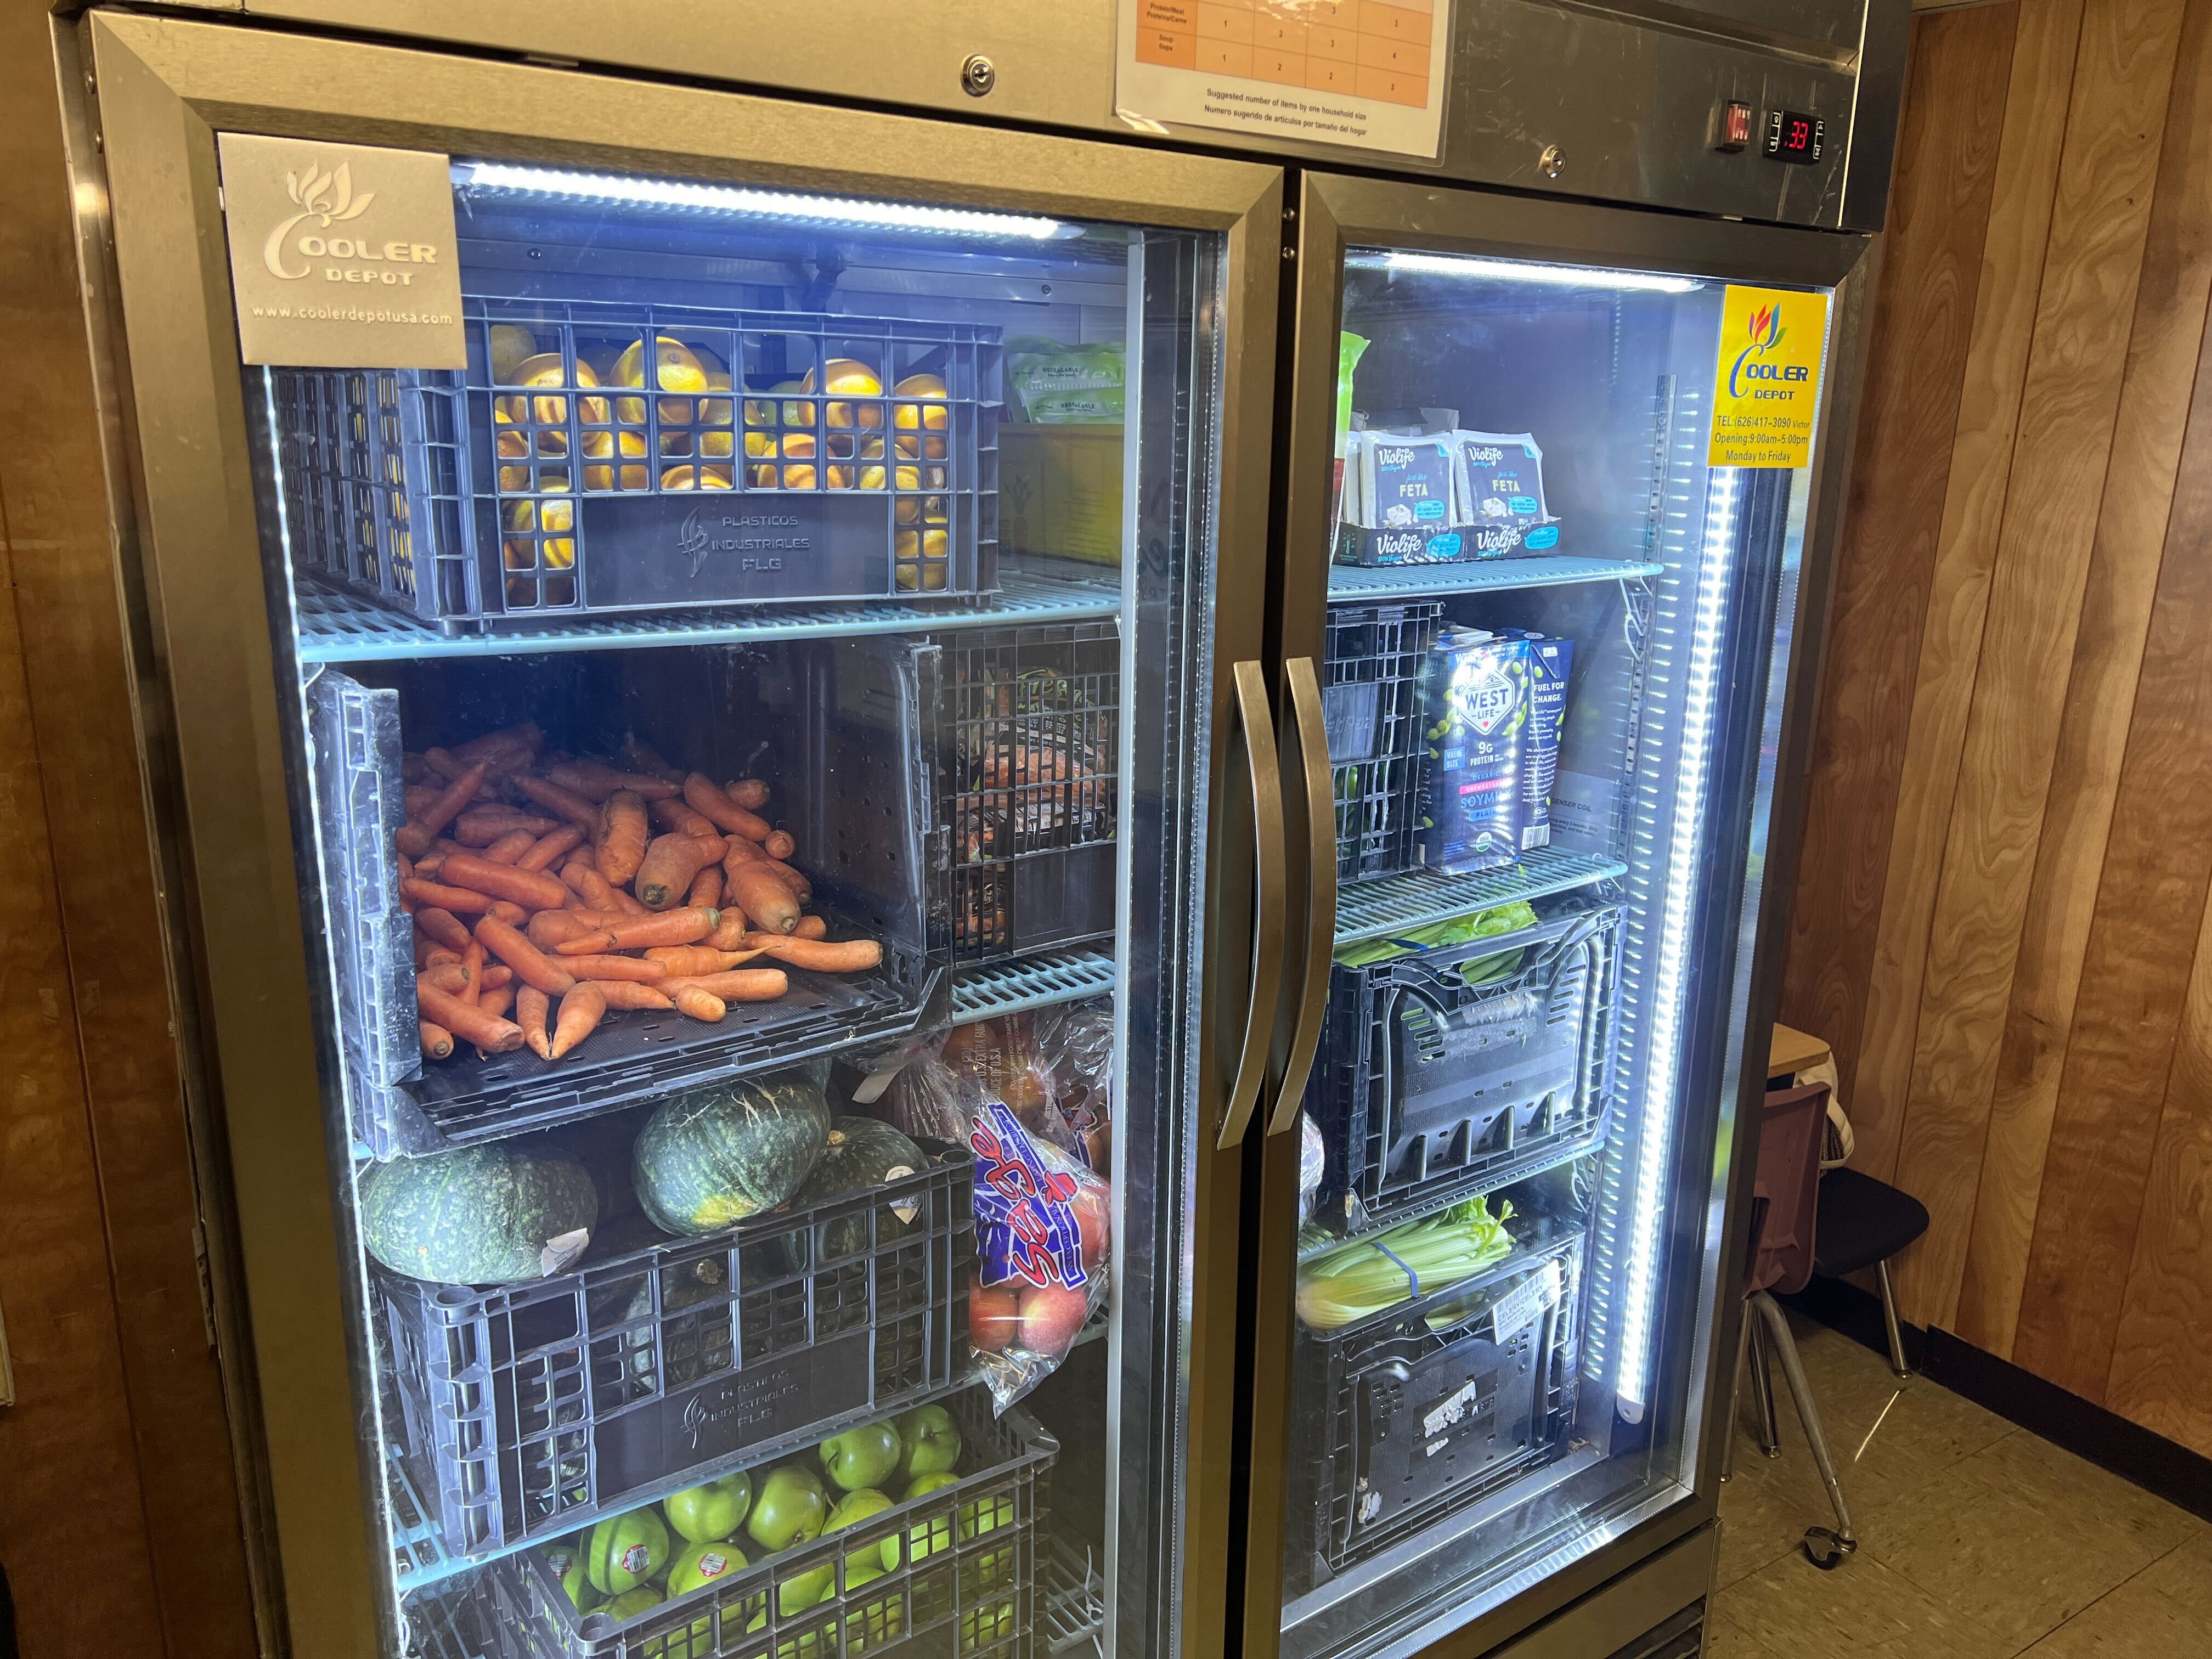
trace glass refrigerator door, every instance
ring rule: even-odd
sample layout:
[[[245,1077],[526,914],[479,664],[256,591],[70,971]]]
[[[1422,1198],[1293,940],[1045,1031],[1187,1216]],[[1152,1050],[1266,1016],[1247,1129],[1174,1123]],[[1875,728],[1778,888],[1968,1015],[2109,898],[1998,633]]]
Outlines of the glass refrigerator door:
[[[1326,589],[1292,601],[1290,656],[1303,625],[1317,649],[1288,672],[1312,763],[1316,894],[1335,876],[1333,934],[1320,912],[1304,1041],[1317,1045],[1304,1091],[1277,1103],[1261,1330],[1288,1364],[1282,1413],[1279,1650],[1285,1659],[1415,1650],[1695,1488],[1705,1352],[1729,1275],[1716,1261],[1749,945],[1768,788],[1758,776],[1800,556],[1829,300],[1825,289],[1628,265],[1401,251],[1346,237],[1330,331],[1334,408],[1300,428],[1292,535],[1327,540]],[[1298,542],[1291,580],[1319,586],[1318,561]]]
[[[458,234],[459,368],[240,364],[226,327],[207,358],[241,400],[161,363],[161,391],[235,422],[258,537],[194,536],[149,458],[159,556],[247,608],[271,644],[246,683],[191,672],[240,647],[167,613],[197,846],[267,833],[207,805],[228,776],[289,808],[264,856],[277,884],[296,859],[300,926],[264,934],[264,958],[295,953],[320,1073],[228,1097],[246,1248],[295,1648],[457,1658],[1172,1652],[1183,1631],[1193,1388],[1206,1284],[1222,1085],[1200,1048],[1210,803],[1223,789],[1231,658],[1258,655],[1258,625],[1212,618],[1232,467],[1223,453],[1224,398],[1267,393],[1224,368],[1230,295],[1274,290],[1273,246],[1250,283],[1246,218],[1273,235],[1278,176],[1248,166],[1127,179],[1189,229],[1086,216],[1001,208],[791,191],[824,158],[731,159],[722,178],[562,167],[467,152],[439,157]],[[240,214],[246,161],[292,170],[294,216],[232,236],[273,269],[351,270],[409,247],[374,216],[384,149],[200,133]],[[296,42],[292,96],[353,83],[404,124],[415,82],[442,77],[495,105],[514,70]],[[159,198],[137,129],[109,125],[133,342],[166,337]],[[228,1076],[252,1000],[234,954],[260,902],[247,875],[203,887],[214,1045]],[[271,1183],[318,1189],[325,1173],[267,1155],[305,1131],[328,1165],[327,1237],[278,1228]],[[839,149],[925,158],[946,136],[915,121],[843,115]],[[1078,183],[1109,164],[1060,141],[1018,141],[998,165]],[[738,98],[708,100],[702,131],[795,135],[805,118]],[[277,1385],[324,1332],[343,1333],[349,1387]],[[334,1550],[353,1522],[319,1481],[357,1443],[367,1544]],[[575,76],[568,109],[652,94]]]

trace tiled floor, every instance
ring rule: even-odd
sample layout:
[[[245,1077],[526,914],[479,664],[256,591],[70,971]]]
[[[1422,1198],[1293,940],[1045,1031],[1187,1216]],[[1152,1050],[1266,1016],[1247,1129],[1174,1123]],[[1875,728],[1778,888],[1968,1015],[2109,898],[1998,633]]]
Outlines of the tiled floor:
[[[1834,1572],[1815,1570],[1796,1547],[1806,1526],[1832,1523],[1831,1510],[1778,1367],[1775,1382],[1782,1455],[1765,1459],[1752,1429],[1747,1383],[1733,1480],[1722,1489],[1723,1543],[1706,1650],[1709,1659],[2212,1659],[2212,1526],[1930,1383],[1914,1378],[1857,1462],[1852,1457],[1897,1385],[1881,1357],[1836,1333],[1793,1316],[1793,1325],[1861,1544]]]

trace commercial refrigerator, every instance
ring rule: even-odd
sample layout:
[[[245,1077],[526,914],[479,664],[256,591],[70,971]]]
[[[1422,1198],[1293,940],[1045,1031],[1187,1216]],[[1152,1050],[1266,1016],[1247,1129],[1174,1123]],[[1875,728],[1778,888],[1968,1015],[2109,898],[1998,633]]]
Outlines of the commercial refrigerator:
[[[617,31],[591,6],[276,3],[227,19],[94,11],[56,27],[93,337],[114,371],[121,591],[137,635],[147,773],[175,869],[177,1027],[221,1177],[209,1228],[216,1318],[246,1458],[239,1494],[271,1651],[542,1656],[1480,1654],[1577,1616],[1616,1647],[1697,1641],[1748,1206],[1747,1152],[1794,793],[1901,66],[1902,6],[1460,6],[1436,157],[1376,156],[1116,112],[1115,6],[855,8],[843,43],[801,6],[750,7],[743,35],[644,7]]]

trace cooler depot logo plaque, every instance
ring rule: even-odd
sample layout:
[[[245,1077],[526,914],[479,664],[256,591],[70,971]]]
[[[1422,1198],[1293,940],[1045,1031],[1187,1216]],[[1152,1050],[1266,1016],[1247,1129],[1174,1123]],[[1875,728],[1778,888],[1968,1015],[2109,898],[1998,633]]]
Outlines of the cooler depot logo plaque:
[[[443,155],[225,132],[217,136],[227,233],[242,356],[246,362],[307,367],[459,368],[466,359],[448,158]]]

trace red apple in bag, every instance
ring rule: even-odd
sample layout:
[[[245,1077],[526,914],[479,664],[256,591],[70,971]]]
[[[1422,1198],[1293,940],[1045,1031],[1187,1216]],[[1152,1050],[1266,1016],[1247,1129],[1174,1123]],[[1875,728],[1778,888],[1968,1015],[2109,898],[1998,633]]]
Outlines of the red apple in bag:
[[[1080,1263],[1086,1275],[1095,1272],[1106,1259],[1110,1250],[1112,1194],[1110,1186],[1100,1180],[1085,1179],[1070,1205],[1081,1236]]]
[[[1084,1325],[1088,1311],[1086,1288],[1054,1285],[1024,1287],[1020,1297],[1020,1346],[1032,1352],[1056,1357],[1064,1355]]]
[[[1021,1323],[1020,1286],[1018,1281],[986,1286],[978,1276],[972,1276],[970,1284],[969,1322],[972,1345],[978,1352],[1000,1352],[1019,1337]]]

